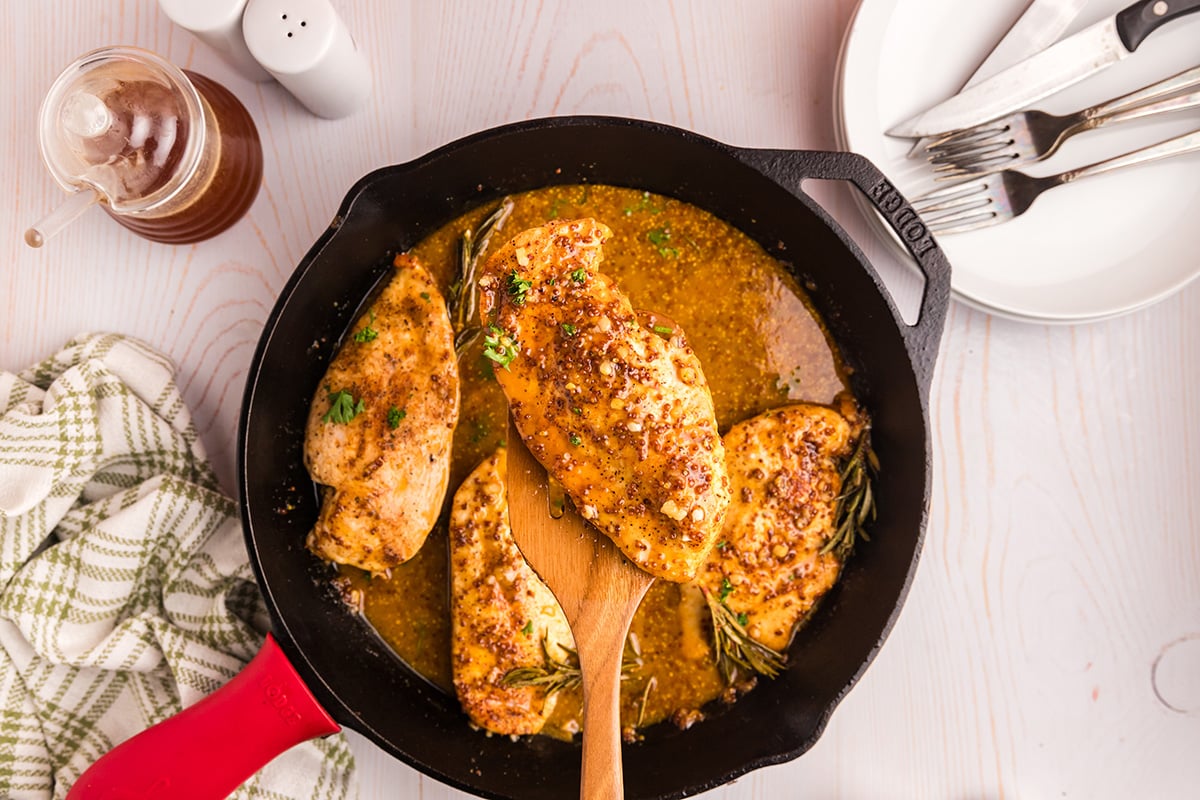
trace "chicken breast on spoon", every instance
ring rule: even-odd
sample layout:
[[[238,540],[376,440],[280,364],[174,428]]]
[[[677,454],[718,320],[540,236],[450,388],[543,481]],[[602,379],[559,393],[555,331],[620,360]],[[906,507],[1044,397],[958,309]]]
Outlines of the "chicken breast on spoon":
[[[629,300],[601,269],[603,243],[612,232],[593,219],[554,222],[519,233],[487,260],[479,279],[486,348],[516,424],[529,450],[565,490],[579,514],[612,539],[629,559],[654,576],[677,582],[691,580],[716,542],[729,501],[728,480],[712,400],[700,363],[677,327],[666,337],[642,325]]]

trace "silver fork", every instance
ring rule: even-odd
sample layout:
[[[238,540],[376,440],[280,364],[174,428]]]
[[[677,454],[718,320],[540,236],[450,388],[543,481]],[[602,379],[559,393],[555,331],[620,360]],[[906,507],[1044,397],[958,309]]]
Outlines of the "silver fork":
[[[928,144],[927,155],[941,181],[969,174],[986,174],[1042,160],[1055,153],[1066,139],[1081,132],[1116,123],[1200,106],[1200,67],[1195,67],[1134,92],[1073,113],[1059,116],[1036,110],[1018,112],[991,122],[942,136]]]
[[[1168,157],[1200,150],[1200,129],[1117,157],[1046,177],[1034,177],[1018,171],[1008,170],[965,181],[930,192],[912,201],[911,206],[922,218],[931,233],[941,235],[970,231],[1007,221],[1023,214],[1042,192],[1080,179]]]

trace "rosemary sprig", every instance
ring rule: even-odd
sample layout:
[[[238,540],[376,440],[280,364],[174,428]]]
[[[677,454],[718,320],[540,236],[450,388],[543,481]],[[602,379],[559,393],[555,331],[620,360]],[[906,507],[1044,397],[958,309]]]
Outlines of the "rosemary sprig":
[[[867,524],[875,519],[876,511],[873,483],[879,469],[879,462],[869,443],[869,428],[864,430],[853,453],[843,466],[840,474],[842,490],[838,498],[834,513],[835,528],[833,534],[821,550],[822,555],[832,552],[842,561],[849,556],[858,540],[870,541],[866,528]]]
[[[463,233],[460,244],[460,270],[458,278],[452,286],[449,306],[455,332],[455,350],[461,354],[479,335],[482,329],[474,322],[477,315],[478,296],[476,286],[478,263],[482,254],[488,246],[492,234],[501,229],[514,208],[512,198],[505,197],[495,211],[482,221],[474,231],[468,229]]]
[[[557,659],[551,654],[545,636],[540,643],[546,662],[541,665],[515,668],[507,672],[501,679],[501,685],[512,687],[537,687],[544,688],[549,696],[561,690],[575,688],[581,684],[581,672],[578,662],[578,656],[575,651],[560,645],[561,649],[568,653],[568,658],[564,660]]]
[[[545,660],[544,664],[535,666],[515,668],[507,672],[501,679],[501,684],[510,687],[539,687],[545,689],[548,696],[559,691],[579,687],[581,683],[581,672],[577,651],[560,644],[560,648],[568,654],[565,660],[556,659],[551,653],[544,636],[541,645]],[[628,642],[622,657],[621,678],[623,680],[642,666],[641,656],[629,648]]]
[[[648,700],[651,693],[657,686],[657,680],[655,676],[651,676],[647,681],[640,700],[637,718],[634,727],[639,728],[643,727]]]
[[[786,655],[759,642],[750,636],[736,614],[721,600],[717,599],[707,587],[700,587],[709,607],[713,628],[714,647],[719,671],[727,684],[732,684],[739,668],[761,674],[772,678],[778,675],[786,664]]]

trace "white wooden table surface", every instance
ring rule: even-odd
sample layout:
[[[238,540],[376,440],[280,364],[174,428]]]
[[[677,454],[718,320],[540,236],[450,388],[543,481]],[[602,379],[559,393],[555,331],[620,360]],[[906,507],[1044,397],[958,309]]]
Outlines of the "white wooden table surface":
[[[151,0],[3,0],[0,18],[0,87],[6,122],[0,171],[0,369],[16,370],[47,355],[81,330],[113,330],[144,338],[175,358],[183,391],[223,484],[232,493],[236,420],[248,363],[273,298],[356,178],[376,167],[409,159],[465,134],[527,117],[575,113],[615,114],[670,122],[737,145],[832,149],[832,78],[838,47],[855,5],[854,0],[525,2],[334,0],[375,71],[376,85],[368,107],[341,122],[315,119],[276,85],[243,81],[190,35],[173,28]],[[953,304],[932,392],[934,499],[925,550],[907,605],[886,646],[813,750],[795,762],[756,772],[706,798],[1168,798],[1200,795],[1200,282],[1149,310],[1111,321],[1071,327],[1019,324]],[[116,42],[143,46],[225,83],[247,106],[260,127],[266,159],[264,186],[249,216],[221,237],[196,246],[172,247],[144,242],[94,211],[37,253],[22,244],[23,228],[63,198],[38,159],[35,124],[40,98],[61,67],[86,50]],[[466,797],[422,776],[353,734],[363,799]],[[821,192],[903,296],[912,294],[889,255],[870,239],[844,189]]]

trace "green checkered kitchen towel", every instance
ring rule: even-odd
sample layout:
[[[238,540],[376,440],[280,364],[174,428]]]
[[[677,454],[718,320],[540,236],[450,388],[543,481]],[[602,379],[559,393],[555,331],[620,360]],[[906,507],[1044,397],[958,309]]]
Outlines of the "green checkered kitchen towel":
[[[249,567],[234,504],[220,493],[173,378],[173,363],[145,344],[113,334],[78,337],[53,357],[17,375],[0,371],[0,798],[15,800],[61,798],[84,769],[116,744],[217,689],[258,651],[268,620]],[[298,746],[271,762],[231,797],[340,800],[355,792],[353,757],[340,735]]]

